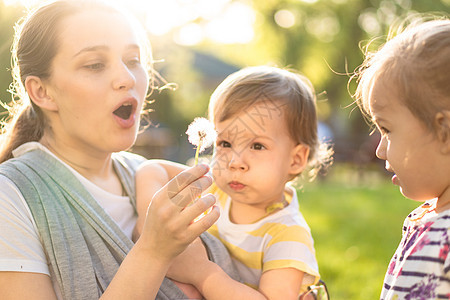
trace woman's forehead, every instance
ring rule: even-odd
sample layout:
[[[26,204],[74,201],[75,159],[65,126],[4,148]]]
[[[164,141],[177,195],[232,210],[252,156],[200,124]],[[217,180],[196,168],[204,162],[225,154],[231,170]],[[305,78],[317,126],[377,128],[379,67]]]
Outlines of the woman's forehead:
[[[85,48],[105,46],[111,46],[115,44],[139,45],[139,41],[130,23],[123,15],[113,12],[108,12],[97,10],[88,10],[69,16],[61,22],[60,35],[59,34],[60,45],[75,54]]]

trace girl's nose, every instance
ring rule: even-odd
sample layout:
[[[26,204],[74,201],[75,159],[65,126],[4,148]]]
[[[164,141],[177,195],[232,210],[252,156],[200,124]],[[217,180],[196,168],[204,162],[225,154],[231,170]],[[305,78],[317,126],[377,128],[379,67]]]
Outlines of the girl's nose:
[[[229,161],[228,166],[230,170],[235,170],[246,171],[248,170],[248,166],[244,159],[243,160],[243,155],[244,154],[240,153],[233,152]]]
[[[135,85],[136,81],[136,79],[134,75],[125,63],[121,62],[117,64],[116,70],[113,82],[113,88],[118,90],[123,89],[127,90],[131,88]]]
[[[382,136],[377,147],[376,151],[376,155],[379,159],[386,160],[386,153],[387,145],[387,141],[386,137]]]

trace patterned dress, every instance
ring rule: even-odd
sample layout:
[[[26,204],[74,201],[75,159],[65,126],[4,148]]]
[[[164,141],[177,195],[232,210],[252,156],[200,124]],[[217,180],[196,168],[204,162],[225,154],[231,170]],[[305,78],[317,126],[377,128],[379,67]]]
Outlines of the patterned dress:
[[[440,213],[435,212],[436,199],[425,203],[413,211],[406,219],[404,223],[402,239],[399,246],[390,262],[385,278],[380,299],[404,299],[411,300],[416,299],[420,300],[439,299],[450,299],[450,255],[448,255],[450,243],[449,235],[450,231],[450,209]]]

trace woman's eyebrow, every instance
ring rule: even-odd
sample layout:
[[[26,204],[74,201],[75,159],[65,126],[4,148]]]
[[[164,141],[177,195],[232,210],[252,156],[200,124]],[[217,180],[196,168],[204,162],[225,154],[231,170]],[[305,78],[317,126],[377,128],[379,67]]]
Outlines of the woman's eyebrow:
[[[92,46],[86,47],[82,49],[72,56],[75,57],[76,57],[82,54],[82,53],[91,52],[99,51],[103,51],[108,49],[108,47],[104,45],[99,45],[95,46]]]
[[[72,56],[75,57],[76,57],[82,54],[82,53],[100,51],[105,51],[109,49],[109,47],[105,45],[95,45],[97,46],[92,46],[86,47],[82,49]],[[135,44],[130,44],[126,46],[126,49],[137,50],[141,49],[140,48],[139,45]]]
[[[140,48],[141,47],[137,44],[130,44],[125,48],[128,49],[134,49],[139,50]]]

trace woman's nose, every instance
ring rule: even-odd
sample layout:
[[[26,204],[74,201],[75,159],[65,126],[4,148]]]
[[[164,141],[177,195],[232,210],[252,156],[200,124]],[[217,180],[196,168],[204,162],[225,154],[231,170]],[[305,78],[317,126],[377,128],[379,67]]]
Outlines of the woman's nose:
[[[116,69],[113,82],[113,88],[116,89],[125,89],[127,90],[131,88],[135,85],[136,81],[136,79],[134,75],[125,63],[121,62],[119,64],[118,62]]]

